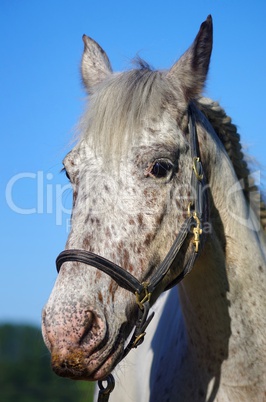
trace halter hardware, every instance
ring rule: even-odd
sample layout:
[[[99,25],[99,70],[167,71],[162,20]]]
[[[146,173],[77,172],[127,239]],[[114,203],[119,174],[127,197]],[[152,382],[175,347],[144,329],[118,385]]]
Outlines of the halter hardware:
[[[150,300],[152,293],[148,291],[149,282],[143,282],[142,284],[143,288],[142,295],[144,290],[145,295],[141,300],[141,294],[136,291],[135,294],[136,298],[136,302],[140,309],[143,310],[144,308],[144,303],[146,302],[150,302]]]
[[[188,215],[167,255],[150,278],[148,282],[141,282],[129,272],[111,261],[89,251],[76,249],[69,250],[65,250],[59,254],[56,260],[56,266],[58,274],[63,263],[71,261],[79,262],[96,268],[102,271],[111,277],[118,285],[131,292],[135,295],[138,308],[138,316],[136,321],[134,333],[125,349],[120,361],[127,355],[132,348],[136,348],[143,342],[147,327],[154,316],[154,312],[149,315],[151,297],[171,268],[182,246],[188,250],[189,243],[185,241],[190,237],[192,227],[194,249],[181,273],[172,282],[166,286],[165,290],[169,289],[177,284],[191,271],[202,245],[201,235],[203,234],[202,225],[202,221],[207,219],[207,207],[203,208],[203,203],[208,199],[203,191],[204,181],[204,177],[202,165],[200,159],[195,120],[193,112],[194,106],[192,103],[188,108],[190,143],[191,147],[192,165],[191,187],[194,189],[195,195],[194,200],[189,203],[188,208]],[[114,389],[114,380],[111,374],[104,379],[108,384],[106,388],[103,387],[103,381],[97,381],[100,388],[98,402],[103,402],[108,401],[110,392]],[[193,205],[193,212],[190,210]]]
[[[201,228],[201,223],[198,217],[196,212],[194,212],[193,216],[196,221],[196,227],[193,228],[193,230],[194,238],[193,243],[195,247],[195,253],[198,253],[199,249],[200,241],[200,237],[203,232]]]
[[[196,177],[199,181],[202,181],[204,176],[203,177],[203,173],[200,174],[201,169],[202,170],[200,158],[198,157],[193,157],[193,162],[192,167]]]
[[[99,391],[98,398],[97,402],[108,402],[110,394],[113,390],[115,386],[115,382],[114,378],[112,374],[110,374],[103,380],[98,381],[98,385],[100,389]],[[106,387],[103,384],[103,382],[107,382]]]
[[[193,227],[193,232],[194,238],[193,243],[195,247],[195,253],[198,253],[199,249],[200,241],[200,236],[202,235],[203,231],[201,227],[201,222],[198,216],[196,211],[195,210],[192,214],[191,210],[191,206],[193,206],[193,204],[191,201],[188,205],[188,217],[193,217],[196,223],[196,226]]]
[[[146,334],[146,332],[142,332],[140,335],[136,336],[134,341],[132,342],[131,349],[136,348],[144,341],[144,338]]]

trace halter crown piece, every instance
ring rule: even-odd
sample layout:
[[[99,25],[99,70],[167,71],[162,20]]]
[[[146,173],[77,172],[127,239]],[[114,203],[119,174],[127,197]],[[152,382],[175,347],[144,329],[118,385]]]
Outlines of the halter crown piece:
[[[199,253],[202,247],[202,223],[207,220],[206,203],[204,208],[204,201],[206,201],[206,196],[203,190],[205,181],[204,174],[200,158],[195,119],[193,112],[193,104],[188,107],[188,116],[189,120],[188,125],[189,130],[192,165],[191,186],[194,191],[195,196],[193,201],[188,204],[188,215],[183,225],[167,255],[155,272],[148,281],[142,283],[135,277],[123,268],[97,254],[85,250],[75,249],[66,250],[60,253],[56,260],[56,266],[58,274],[63,263],[71,261],[79,262],[96,268],[107,274],[116,281],[118,285],[135,294],[138,313],[134,332],[127,346],[125,347],[123,355],[120,361],[128,354],[131,349],[136,348],[143,342],[146,329],[153,317],[154,313],[149,314],[151,297],[171,267],[185,241],[189,236],[194,235],[193,239],[194,249],[190,256],[188,261],[183,270],[164,290],[168,290],[177,284],[190,272]],[[103,380],[98,381],[99,391],[98,402],[103,402],[108,401],[110,394],[114,388],[115,383],[112,375],[110,374]],[[103,386],[106,381],[108,386]]]

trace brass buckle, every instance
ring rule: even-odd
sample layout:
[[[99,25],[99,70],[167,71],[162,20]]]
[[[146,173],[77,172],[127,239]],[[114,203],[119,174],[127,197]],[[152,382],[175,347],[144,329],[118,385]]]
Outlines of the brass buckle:
[[[192,167],[196,177],[200,182],[203,178],[203,174],[199,174],[197,167],[197,163],[201,163],[200,158],[198,157],[193,157],[193,163]]]
[[[190,202],[188,205],[188,217],[191,217],[192,215],[196,222],[196,227],[193,228],[193,232],[194,238],[193,243],[195,247],[195,252],[198,253],[199,249],[200,241],[200,237],[202,233],[202,231],[201,226],[200,228],[201,223],[196,211],[195,210],[192,214],[191,211],[191,206],[193,206],[193,202]]]
[[[192,202],[193,201],[189,202],[187,211],[188,215],[188,217],[191,217],[191,207],[195,204]]]
[[[136,337],[131,347],[132,348],[137,348],[144,340],[144,338],[146,334],[146,332],[141,333],[140,335],[136,336]]]
[[[195,247],[195,251],[197,254],[199,250],[200,240],[200,236],[202,233],[202,229],[200,228],[200,224],[201,224],[196,212],[194,212],[193,216],[196,221],[196,227],[193,228],[194,239],[193,243]]]
[[[149,292],[148,291],[148,287],[149,283],[147,282],[143,282],[142,285],[143,285],[143,289],[145,293],[144,297],[141,300],[141,294],[140,294],[137,292],[135,292],[136,300],[136,302],[140,309],[143,310],[144,306],[144,303],[148,301],[149,302],[151,297],[151,293]]]

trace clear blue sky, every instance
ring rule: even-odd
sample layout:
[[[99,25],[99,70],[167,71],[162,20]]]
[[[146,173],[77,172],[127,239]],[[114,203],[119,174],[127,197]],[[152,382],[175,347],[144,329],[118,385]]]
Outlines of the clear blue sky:
[[[168,0],[100,1],[78,0],[0,0],[0,25],[1,59],[0,65],[1,117],[1,235],[0,321],[30,322],[39,325],[42,307],[47,300],[56,278],[54,259],[64,247],[67,236],[69,214],[61,214],[62,207],[68,209],[71,203],[71,193],[64,175],[60,173],[62,157],[68,151],[74,129],[84,105],[84,93],[80,82],[79,65],[83,47],[81,37],[84,32],[98,41],[107,52],[116,71],[129,67],[129,62],[137,53],[156,68],[168,68],[183,53],[193,40],[202,21],[211,13],[214,21],[214,48],[206,94],[220,101],[239,128],[244,143],[249,149],[249,153],[264,165],[266,145],[265,132],[266,54],[265,50],[266,6],[265,0],[244,1],[240,0]]]

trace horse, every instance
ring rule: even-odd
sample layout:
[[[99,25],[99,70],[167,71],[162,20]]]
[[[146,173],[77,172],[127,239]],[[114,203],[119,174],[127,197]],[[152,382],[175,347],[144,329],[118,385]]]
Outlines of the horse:
[[[89,98],[89,104],[80,122],[80,134],[76,144],[62,162],[73,189],[72,223],[65,249],[57,258],[58,277],[42,315],[42,328],[44,340],[51,354],[52,368],[57,375],[77,380],[104,382],[115,368],[117,385],[111,396],[116,402],[239,401],[264,401],[266,388],[265,307],[265,271],[266,267],[265,226],[265,207],[244,157],[237,128],[218,103],[202,96],[211,59],[213,30],[212,19],[210,15],[201,25],[193,43],[169,70],[156,71],[141,59],[133,69],[120,73],[113,72],[108,56],[96,41],[84,35],[84,51],[81,64],[82,79]]]

